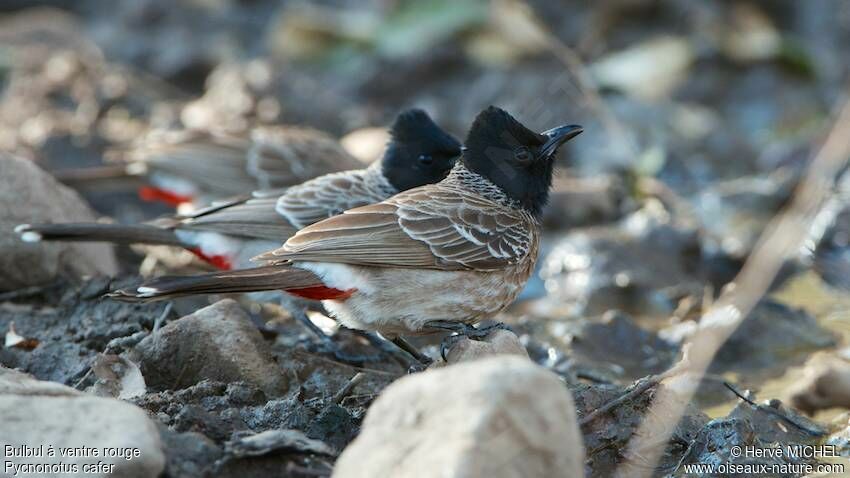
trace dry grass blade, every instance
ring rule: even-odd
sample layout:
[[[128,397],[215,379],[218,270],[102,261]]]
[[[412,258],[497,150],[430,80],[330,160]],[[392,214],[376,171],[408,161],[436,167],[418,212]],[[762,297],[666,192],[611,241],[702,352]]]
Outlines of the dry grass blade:
[[[769,224],[737,277],[701,319],[698,330],[685,345],[689,351],[686,362],[675,365],[678,372],[665,381],[665,386],[655,395],[647,416],[665,417],[659,420],[644,421],[629,444],[625,454],[626,459],[618,470],[618,476],[643,477],[652,475],[664,446],[648,446],[652,443],[666,443],[692,397],[707,368],[718,350],[765,294],[785,260],[795,254],[803,244],[814,219],[830,193],[835,178],[850,157],[850,101],[845,101],[825,142],[811,163],[789,206]]]

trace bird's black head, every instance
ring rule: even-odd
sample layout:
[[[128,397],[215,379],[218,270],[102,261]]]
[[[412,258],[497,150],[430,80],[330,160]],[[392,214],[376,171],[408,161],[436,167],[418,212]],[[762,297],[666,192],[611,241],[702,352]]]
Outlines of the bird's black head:
[[[533,214],[539,216],[548,199],[548,195],[552,180],[554,160],[558,149],[563,143],[581,133],[583,128],[575,125],[562,126],[540,133],[536,133],[528,129],[502,109],[490,106],[477,116],[468,134],[462,160],[467,169],[483,176],[497,186],[510,198],[517,201],[527,210]]]
[[[461,153],[461,146],[458,140],[439,128],[423,110],[412,109],[403,112],[398,116],[390,129],[391,138],[381,162],[382,173],[397,190],[402,191],[423,185],[435,183],[444,179]]]

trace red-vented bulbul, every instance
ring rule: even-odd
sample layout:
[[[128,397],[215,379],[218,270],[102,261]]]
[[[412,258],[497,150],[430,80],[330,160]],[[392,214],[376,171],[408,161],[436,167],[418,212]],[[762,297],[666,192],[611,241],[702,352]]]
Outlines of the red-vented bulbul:
[[[127,299],[155,299],[194,293],[279,289],[300,297],[321,300],[333,317],[348,328],[376,331],[393,340],[401,336],[450,329],[468,332],[472,325],[501,311],[517,297],[533,270],[538,253],[541,211],[546,202],[552,180],[554,158],[559,146],[582,131],[577,125],[561,126],[539,134],[528,129],[503,110],[491,106],[479,114],[470,129],[461,159],[444,181],[406,191],[377,204],[356,208],[302,229],[278,249],[260,256],[268,265],[256,269],[181,278],[161,278],[131,290],[118,291],[111,296]],[[397,341],[405,350],[416,353]]]
[[[127,152],[115,154],[129,163],[125,169],[129,174],[143,176],[148,184],[138,189],[142,199],[163,202],[176,207],[182,203],[201,204],[253,190],[292,186],[327,173],[361,168],[364,164],[346,152],[335,138],[324,132],[315,129],[292,125],[259,127],[242,133],[219,133],[196,131],[173,131],[155,134]]]
[[[140,225],[125,225],[96,223],[26,224],[18,226],[15,231],[26,241],[54,240],[160,244],[185,247],[220,269],[251,266],[250,258],[276,247],[301,228],[355,207],[376,203],[402,191],[426,184],[435,183],[446,177],[460,153],[460,142],[438,127],[423,110],[413,109],[400,114],[390,128],[390,140],[382,158],[366,168],[324,175],[288,189],[260,191],[244,197],[223,201],[189,215],[162,218]]]

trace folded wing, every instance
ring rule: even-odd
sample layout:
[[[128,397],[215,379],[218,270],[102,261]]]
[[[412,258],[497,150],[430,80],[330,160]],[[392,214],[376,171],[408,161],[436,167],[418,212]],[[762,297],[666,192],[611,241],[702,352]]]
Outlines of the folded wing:
[[[280,248],[258,258],[272,262],[291,261],[314,261],[333,262],[380,267],[404,267],[446,270],[498,270],[519,262],[529,254],[534,238],[530,215],[488,200],[462,190],[441,185],[429,185],[402,193],[381,203],[348,210],[343,214],[320,222],[301,230]]]

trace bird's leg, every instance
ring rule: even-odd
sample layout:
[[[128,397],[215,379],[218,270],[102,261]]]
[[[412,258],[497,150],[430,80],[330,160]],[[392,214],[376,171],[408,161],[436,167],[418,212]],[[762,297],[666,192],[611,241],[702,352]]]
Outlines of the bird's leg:
[[[414,358],[418,363],[410,366],[410,371],[419,371],[423,370],[434,361],[431,358],[423,354],[414,346],[400,336],[395,337],[390,339],[391,342]]]
[[[407,353],[401,350],[387,339],[374,332],[370,332],[362,330],[352,329],[352,332],[366,339],[368,342],[382,353],[387,355],[404,368],[408,368],[410,359]]]
[[[332,340],[323,330],[310,320],[306,313],[306,308],[298,307],[294,311],[290,311],[292,314],[294,319],[307,329],[317,338],[318,338],[325,343]]]
[[[458,341],[465,337],[474,340],[480,340],[486,337],[493,331],[499,329],[507,329],[508,327],[503,323],[499,322],[489,326],[478,328],[466,323],[453,321],[436,320],[427,322],[424,327],[444,331],[449,331],[453,333],[447,337],[440,343],[440,354],[444,361],[447,361],[447,353]]]
[[[323,330],[310,320],[306,313],[306,307],[295,307],[291,311],[293,318],[305,327],[320,340],[323,349],[333,354],[335,358],[343,362],[350,363],[361,363],[374,361],[375,357],[371,355],[365,355],[351,354],[344,351],[341,346],[323,331]]]

